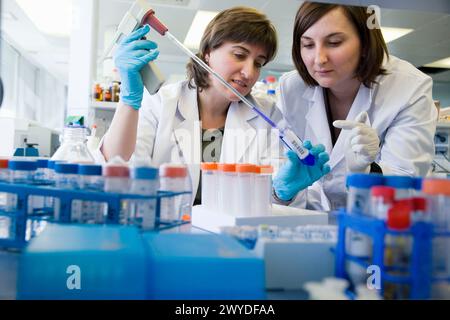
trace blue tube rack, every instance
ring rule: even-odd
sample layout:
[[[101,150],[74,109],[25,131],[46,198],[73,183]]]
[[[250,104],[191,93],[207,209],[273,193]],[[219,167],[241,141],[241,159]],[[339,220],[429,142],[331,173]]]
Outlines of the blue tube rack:
[[[0,209],[0,216],[11,218],[15,225],[14,237],[11,239],[0,239],[0,248],[22,249],[27,243],[26,237],[27,219],[41,220],[58,223],[71,223],[71,205],[73,200],[92,201],[108,204],[108,212],[105,224],[119,224],[119,218],[122,201],[144,199],[142,200],[156,199],[155,226],[155,230],[162,230],[182,225],[190,222],[181,220],[165,221],[160,219],[160,215],[161,199],[192,193],[187,191],[183,192],[158,191],[157,195],[149,196],[145,195],[113,193],[93,191],[86,191],[78,189],[61,189],[51,186],[50,182],[33,185],[23,184],[6,183],[0,182],[0,193],[16,194],[17,198],[17,203],[15,211],[7,211]],[[30,196],[39,196],[55,198],[59,198],[59,211],[60,213],[58,221],[53,220],[53,212],[29,213],[28,204],[28,200]]]
[[[346,261],[351,261],[365,268],[372,264],[380,267],[381,279],[381,296],[384,292],[385,282],[396,284],[405,284],[410,286],[409,295],[409,299],[429,299],[431,296],[431,288],[433,283],[440,282],[446,282],[450,283],[450,277],[441,277],[433,276],[432,255],[433,245],[433,239],[439,237],[450,238],[450,232],[435,232],[433,224],[425,222],[415,222],[408,230],[402,231],[397,231],[389,229],[386,225],[385,221],[359,214],[349,214],[342,208],[337,214],[338,226],[338,241],[335,253],[335,276],[349,279],[345,269]],[[397,275],[389,274],[389,271],[402,268],[395,266],[385,266],[384,262],[385,248],[385,239],[386,235],[397,236],[408,236],[413,239],[412,252],[407,275]],[[364,234],[372,239],[372,262],[369,264],[368,258],[357,257],[346,253],[346,234],[347,228]]]

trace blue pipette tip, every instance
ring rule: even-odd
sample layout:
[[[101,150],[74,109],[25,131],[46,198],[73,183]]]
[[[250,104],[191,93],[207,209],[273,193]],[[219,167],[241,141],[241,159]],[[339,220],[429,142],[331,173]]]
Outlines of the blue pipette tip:
[[[315,158],[312,154],[308,154],[304,159],[301,159],[301,162],[308,166],[313,166],[315,163]]]

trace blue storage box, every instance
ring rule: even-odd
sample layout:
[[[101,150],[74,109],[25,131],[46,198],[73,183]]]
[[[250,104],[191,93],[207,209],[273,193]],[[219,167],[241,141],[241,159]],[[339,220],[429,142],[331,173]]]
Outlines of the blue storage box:
[[[234,239],[226,235],[206,234],[160,233],[149,232],[143,235],[148,250],[149,274],[147,285],[149,299],[265,299],[265,284],[264,261],[245,248]]]
[[[144,244],[141,236],[136,228],[123,226],[93,225],[62,225],[50,224],[39,236],[31,241],[23,253],[19,266],[17,298],[22,299],[145,299],[146,267]]]

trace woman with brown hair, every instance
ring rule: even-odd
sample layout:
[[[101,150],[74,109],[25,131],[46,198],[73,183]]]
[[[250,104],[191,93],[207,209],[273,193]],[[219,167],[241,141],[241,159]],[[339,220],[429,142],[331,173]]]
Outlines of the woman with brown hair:
[[[260,163],[263,158],[279,158],[282,151],[277,134],[272,133],[269,125],[249,108],[242,104],[238,97],[191,60],[187,67],[188,80],[164,86],[154,95],[150,95],[143,87],[139,72],[143,66],[157,57],[158,53],[154,42],[140,39],[151,30],[147,25],[133,33],[123,41],[115,55],[115,62],[121,76],[121,102],[114,116],[112,123],[101,144],[96,156],[101,161],[108,160],[117,155],[128,161],[131,157],[148,159],[152,165],[157,166],[167,162],[184,162],[188,164],[194,192],[200,197],[200,162]],[[265,15],[254,9],[245,7],[235,7],[221,12],[209,23],[201,40],[198,56],[240,93],[259,105],[263,112],[276,122],[281,119],[281,112],[268,100],[253,98],[250,93],[253,86],[260,76],[261,68],[275,57],[277,46],[277,39],[275,28]],[[326,162],[329,158],[322,145],[313,147],[309,144],[310,151],[319,159],[314,167],[306,168],[298,161],[294,164],[302,178],[294,183],[295,192],[310,185],[327,171]],[[287,184],[293,183],[288,179]]]
[[[304,2],[297,12],[294,26],[292,54],[296,70],[284,75],[280,81],[280,109],[298,136],[304,140],[319,141],[324,144],[330,156],[331,173],[306,190],[309,207],[327,210],[345,206],[346,198],[345,178],[349,172],[374,172],[399,175],[426,175],[430,168],[434,147],[433,141],[437,116],[432,97],[432,79],[407,62],[389,55],[381,31],[365,7],[350,6],[309,2]]]

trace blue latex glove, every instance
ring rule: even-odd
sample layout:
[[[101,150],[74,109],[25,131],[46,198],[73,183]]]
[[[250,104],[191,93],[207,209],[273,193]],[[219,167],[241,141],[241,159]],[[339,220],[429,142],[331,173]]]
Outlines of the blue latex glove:
[[[131,34],[123,39],[116,51],[114,57],[115,66],[117,67],[121,78],[121,84],[120,99],[123,103],[132,107],[137,110],[140,108],[143,96],[143,90],[144,88],[142,78],[140,74],[141,69],[150,62],[156,59],[159,53],[155,42],[147,40],[141,40],[150,30],[150,26],[146,25],[131,33]]]
[[[325,152],[325,147],[321,144],[313,146],[310,141],[304,141],[303,146],[313,154],[316,159],[316,163],[312,166],[308,166],[302,163],[294,151],[290,150],[286,152],[287,161],[280,169],[273,181],[273,187],[277,195],[281,200],[288,201],[293,199],[297,194],[297,193],[311,185],[322,177],[330,172],[330,166],[325,163],[329,161],[329,156],[327,152]]]

